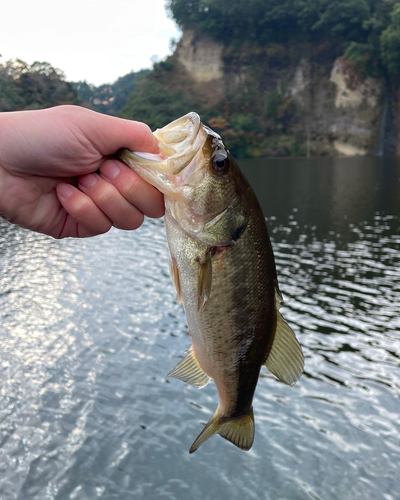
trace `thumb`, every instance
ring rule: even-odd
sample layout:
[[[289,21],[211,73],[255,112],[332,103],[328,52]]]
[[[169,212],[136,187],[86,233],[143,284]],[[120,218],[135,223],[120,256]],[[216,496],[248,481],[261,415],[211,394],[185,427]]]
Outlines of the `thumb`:
[[[153,134],[149,126],[141,122],[119,118],[87,110],[90,115],[91,122],[85,130],[87,136],[90,134],[88,138],[91,142],[102,155],[111,155],[116,153],[119,149],[124,148],[134,151],[140,152],[159,153],[158,141]]]

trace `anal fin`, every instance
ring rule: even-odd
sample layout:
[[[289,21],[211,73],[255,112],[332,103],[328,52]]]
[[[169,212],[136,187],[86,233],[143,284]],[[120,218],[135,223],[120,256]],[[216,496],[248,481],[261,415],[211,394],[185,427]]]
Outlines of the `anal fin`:
[[[181,380],[199,389],[204,387],[210,382],[210,378],[203,370],[200,366],[195,356],[192,345],[188,350],[187,354],[176,366],[167,376],[176,378]]]
[[[292,386],[300,377],[303,372],[304,366],[304,358],[301,347],[293,331],[283,318],[281,314],[277,310],[277,324],[274,341],[270,352],[264,364],[265,367],[279,379],[288,385]]]

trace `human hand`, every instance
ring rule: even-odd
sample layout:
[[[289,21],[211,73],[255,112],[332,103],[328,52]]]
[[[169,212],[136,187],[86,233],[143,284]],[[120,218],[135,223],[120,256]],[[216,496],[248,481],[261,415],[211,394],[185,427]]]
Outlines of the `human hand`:
[[[58,238],[71,237],[87,237],[107,232],[113,226],[122,229],[136,229],[142,224],[144,216],[159,217],[164,213],[163,196],[120,161],[111,157],[121,148],[154,153],[158,152],[157,140],[145,124],[109,116],[76,106],[61,106],[43,110],[0,113],[0,216],[20,226]]]

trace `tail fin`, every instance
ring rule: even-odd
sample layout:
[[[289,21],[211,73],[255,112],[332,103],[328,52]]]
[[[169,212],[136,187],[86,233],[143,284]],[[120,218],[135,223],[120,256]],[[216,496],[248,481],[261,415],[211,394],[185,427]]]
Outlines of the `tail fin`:
[[[193,453],[207,440],[214,434],[218,434],[232,443],[241,449],[248,451],[252,446],[254,439],[255,426],[254,421],[253,409],[251,408],[249,414],[238,418],[227,419],[227,418],[219,415],[218,410],[206,425],[203,430],[196,439],[190,448],[189,453]]]

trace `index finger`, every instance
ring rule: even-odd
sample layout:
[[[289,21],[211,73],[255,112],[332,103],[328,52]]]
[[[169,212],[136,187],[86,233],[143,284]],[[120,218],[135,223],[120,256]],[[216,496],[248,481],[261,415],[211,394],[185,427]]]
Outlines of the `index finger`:
[[[135,172],[119,160],[109,159],[102,164],[99,170],[100,176],[116,187],[120,193],[130,204],[135,206],[145,215],[152,218],[162,217],[164,214],[164,197],[158,190],[145,181]]]

